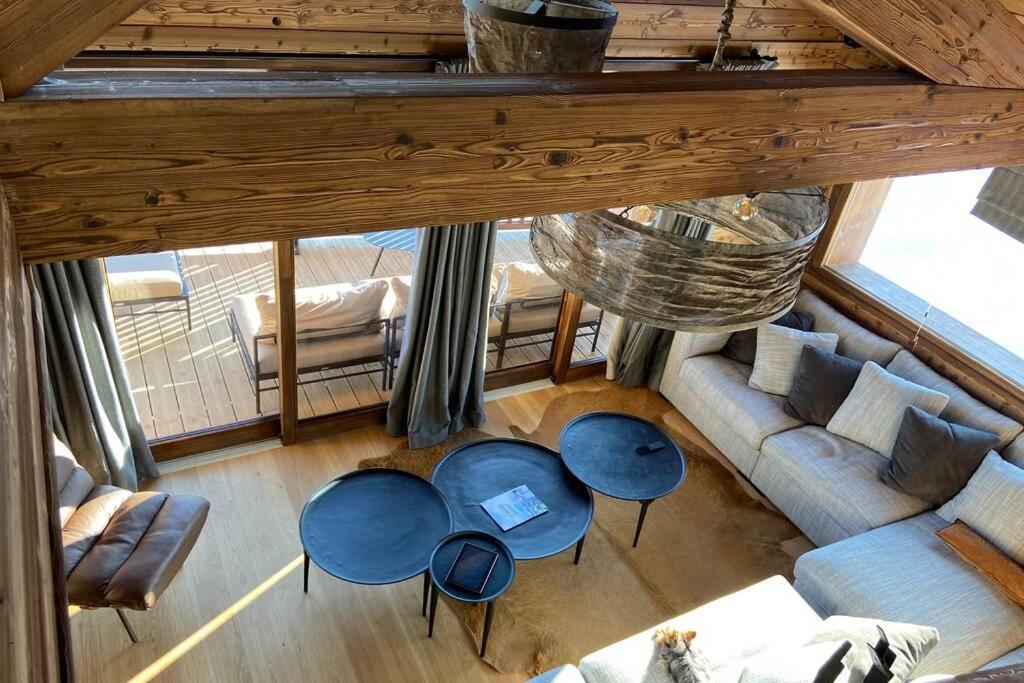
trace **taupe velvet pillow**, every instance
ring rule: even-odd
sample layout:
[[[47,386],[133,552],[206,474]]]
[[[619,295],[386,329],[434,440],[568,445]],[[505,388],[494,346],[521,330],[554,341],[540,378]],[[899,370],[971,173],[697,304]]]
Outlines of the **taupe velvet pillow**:
[[[754,328],[733,333],[723,348],[720,353],[727,358],[750,365],[754,364],[756,356],[757,340],[757,328]],[[813,326],[814,318],[812,314],[796,311],[791,311],[769,324],[786,327],[803,331],[811,331]]]
[[[940,505],[951,499],[965,487],[988,453],[998,445],[999,437],[991,433],[948,422],[913,406],[905,408],[903,418],[889,462],[880,470],[880,480],[890,487],[934,504]]]
[[[802,350],[798,366],[791,389],[783,408],[788,415],[811,424],[826,426],[852,390],[864,363],[834,353],[830,353],[806,344]]]

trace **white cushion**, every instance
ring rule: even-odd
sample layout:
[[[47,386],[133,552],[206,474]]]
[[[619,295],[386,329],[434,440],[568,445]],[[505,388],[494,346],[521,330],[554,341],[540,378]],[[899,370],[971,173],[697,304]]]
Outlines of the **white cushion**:
[[[502,303],[512,301],[522,301],[558,297],[562,295],[562,288],[536,264],[521,262],[513,262],[505,265],[498,287],[494,303]]]
[[[113,303],[128,301],[164,298],[181,296],[184,291],[184,285],[174,250],[157,253],[107,257],[105,263],[109,295]]]
[[[672,683],[672,679],[660,663],[652,638],[656,628],[671,626],[684,630],[694,630],[698,633],[694,644],[713,673],[713,680],[737,680],[743,660],[775,647],[795,646],[804,643],[822,622],[814,611],[781,576],[775,576],[713,601],[659,625],[585,656],[578,667],[588,683]]]
[[[408,308],[412,275],[390,277],[386,279],[388,288],[382,303],[382,318],[393,318],[406,315]]]
[[[373,279],[357,283],[341,283],[295,290],[296,310],[296,327],[299,333],[306,331],[329,330],[328,334],[338,334],[337,328],[355,327],[381,318],[383,300],[388,291],[388,282],[384,279]],[[272,334],[277,331],[276,306],[276,296],[272,294],[256,294],[255,303],[260,319],[258,334]]]
[[[937,416],[945,407],[949,399],[946,395],[908,381],[889,373],[872,361],[868,361],[864,366],[851,392],[826,427],[828,431],[869,447],[889,458],[907,406],[913,406]]]
[[[757,328],[757,347],[753,369],[749,382],[750,387],[769,393],[785,396],[790,392],[803,346],[809,345],[834,354],[839,339],[837,334],[808,332],[792,329],[778,325],[764,325]]]
[[[812,639],[812,643],[826,642],[831,643],[837,640],[848,640],[855,646],[843,660],[852,674],[851,680],[862,681],[872,668],[873,660],[870,649],[880,640],[879,627],[886,634],[890,650],[897,656],[889,666],[896,682],[908,680],[916,667],[939,643],[939,633],[934,627],[864,618],[836,615],[827,618]]]
[[[738,683],[808,683],[814,680],[826,662],[846,643],[843,639],[831,642],[818,642],[795,648],[780,648],[771,650],[746,661],[745,666]],[[833,680],[837,683],[844,683],[850,679],[849,670],[843,667],[843,671]]]
[[[936,514],[951,524],[958,519],[982,536],[1019,564],[1024,564],[1024,470],[1004,460],[996,452],[990,452],[961,492],[937,510]]]

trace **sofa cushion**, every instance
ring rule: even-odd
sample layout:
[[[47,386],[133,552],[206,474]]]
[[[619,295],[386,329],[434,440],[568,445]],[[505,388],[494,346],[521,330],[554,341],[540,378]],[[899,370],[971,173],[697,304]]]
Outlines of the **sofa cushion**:
[[[869,447],[889,458],[901,426],[905,409],[909,406],[914,406],[934,415],[939,414],[948,401],[948,396],[892,375],[873,362],[867,362],[858,377],[853,389],[826,427],[831,432]]]
[[[753,482],[817,545],[828,544],[914,515],[930,508],[928,503],[888,487],[878,480],[878,471],[887,460],[872,449],[833,434],[818,426],[806,426],[768,437],[762,445],[762,454],[754,471]],[[836,529],[842,530],[842,535],[836,538]]]
[[[981,667],[982,670],[991,669],[1016,665],[1024,665],[1024,645],[1015,649]]]
[[[994,452],[990,452],[962,491],[936,511],[937,515],[950,523],[960,520],[1019,564],[1024,565],[1024,471],[1007,462]]]
[[[773,649],[746,660],[738,683],[808,683],[826,679],[830,683],[845,683],[851,680],[849,672],[844,665],[842,654],[854,644],[846,639],[828,642],[817,642],[798,647]],[[836,673],[833,677],[823,678],[830,673]]]
[[[756,358],[758,327],[733,333],[721,350],[721,354],[726,357],[752,366]],[[768,324],[804,331],[810,331],[813,326],[813,316],[807,313],[795,311],[790,311]]]
[[[783,409],[784,397],[771,395],[750,387],[748,383],[751,372],[751,367],[715,354],[688,359],[681,367],[680,378],[692,392],[714,409],[724,423],[731,425],[743,441],[755,449],[760,448],[762,442],[767,436],[800,426],[802,422],[786,414]]]
[[[921,661],[938,644],[938,632],[932,627],[914,624],[892,622],[878,619],[835,615],[827,618],[812,639],[812,643],[846,640],[855,644],[845,660],[852,674],[852,680],[863,681],[872,671],[876,664],[872,651],[880,640],[880,632],[884,632],[888,645],[887,655],[893,656],[892,661],[884,661],[896,681],[903,681],[908,679]]]
[[[1004,459],[1024,469],[1024,434],[1021,434],[1003,450],[1002,454]]]
[[[998,443],[995,450],[1001,450],[1024,430],[1024,426],[1007,416],[1002,414],[980,402],[954,383],[938,374],[907,350],[901,350],[886,368],[887,371],[915,383],[932,389],[949,396],[949,401],[939,416],[949,422],[960,424],[997,435]]]
[[[839,341],[836,352],[841,355],[861,361],[873,361],[885,367],[901,349],[900,345],[875,334],[846,317],[827,304],[807,288],[800,290],[794,309],[807,312],[814,316],[814,331],[838,333]]]
[[[821,621],[814,611],[793,589],[783,577],[776,576],[706,604],[687,613],[586,656],[580,663],[579,668],[588,683],[672,683],[671,678],[661,665],[652,639],[655,629],[667,626],[698,632],[695,644],[717,680],[727,670],[739,669],[731,679],[735,681],[742,669],[742,661],[769,649],[800,646],[807,640]]]
[[[915,671],[915,675],[969,672],[1024,643],[1024,612],[957,557],[934,533],[947,524],[932,512],[922,514],[807,553],[799,558],[795,566],[796,586],[802,596],[826,613],[859,616],[932,626],[939,631],[940,642]]]
[[[967,483],[986,455],[994,446],[998,437],[991,433],[951,423],[911,406],[906,409],[889,462],[880,472],[880,478],[886,485],[937,505],[941,505],[955,496]]]
[[[802,349],[800,359],[784,409],[788,414],[811,424],[826,426],[852,390],[863,366],[862,362],[824,351],[809,345]]]
[[[525,683],[587,683],[578,669],[569,663],[550,670],[530,679]]]
[[[811,346],[830,353],[834,352],[839,337],[833,333],[807,332],[778,326],[769,325],[758,328],[758,346],[754,365],[749,381],[750,386],[765,392],[788,397],[794,380],[804,346]]]

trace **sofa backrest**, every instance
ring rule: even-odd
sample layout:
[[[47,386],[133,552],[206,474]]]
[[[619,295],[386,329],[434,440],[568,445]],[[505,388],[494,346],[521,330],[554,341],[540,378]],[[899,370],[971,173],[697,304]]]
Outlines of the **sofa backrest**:
[[[907,350],[901,350],[885,369],[890,372],[907,380],[943,393],[950,397],[949,403],[939,416],[943,419],[955,423],[996,434],[1000,438],[996,450],[1001,450],[1008,446],[1024,429],[1021,424],[977,400],[953,382],[937,373]]]
[[[1021,434],[1008,446],[1002,452],[1003,457],[1010,462],[1024,469],[1024,434]]]
[[[807,288],[802,288],[793,309],[809,313],[814,316],[813,331],[818,332],[831,332],[840,336],[836,353],[864,362],[873,361],[883,367],[887,366],[902,348],[899,344],[884,338],[868,330],[835,310]]]
[[[55,436],[54,438],[55,470],[61,527],[65,526],[68,520],[78,507],[92,491],[95,485],[94,480],[84,468],[80,466],[68,447]]]

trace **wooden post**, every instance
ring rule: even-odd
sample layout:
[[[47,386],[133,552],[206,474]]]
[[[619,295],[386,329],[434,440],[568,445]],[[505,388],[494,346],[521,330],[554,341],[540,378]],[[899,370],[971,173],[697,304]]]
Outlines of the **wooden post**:
[[[294,240],[281,240],[274,243],[275,283],[275,297],[277,305],[277,315],[278,379],[282,444],[288,445],[296,442],[298,414],[297,360],[296,353],[295,285]]]
[[[555,384],[565,383],[571,362],[583,301],[579,296],[564,290],[558,323],[553,341],[552,356],[552,370],[551,379]]]

